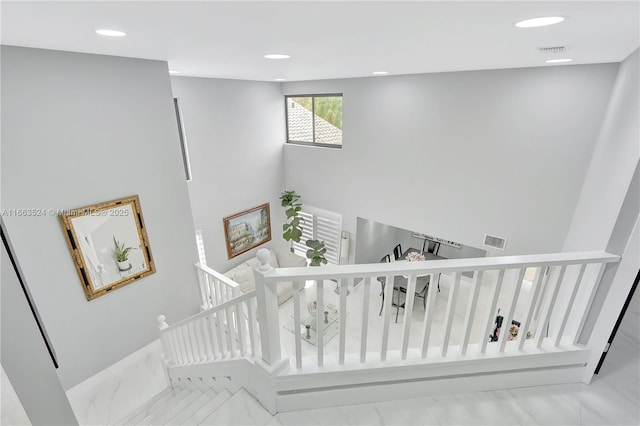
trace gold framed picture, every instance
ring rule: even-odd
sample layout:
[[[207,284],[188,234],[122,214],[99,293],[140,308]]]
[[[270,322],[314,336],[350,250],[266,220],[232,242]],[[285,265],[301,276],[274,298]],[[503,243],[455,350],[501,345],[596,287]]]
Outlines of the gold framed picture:
[[[271,240],[270,217],[269,203],[261,205],[224,218],[223,221],[228,258],[230,259]]]
[[[66,210],[58,216],[87,300],[92,300],[131,283],[155,272],[155,267],[149,244],[138,195],[131,196],[78,208]]]

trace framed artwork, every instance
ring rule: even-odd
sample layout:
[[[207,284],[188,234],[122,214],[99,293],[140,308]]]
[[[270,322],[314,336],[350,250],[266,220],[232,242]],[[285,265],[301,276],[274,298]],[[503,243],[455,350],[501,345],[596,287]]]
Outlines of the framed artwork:
[[[131,283],[155,272],[155,268],[144,223],[139,199],[136,195],[64,211],[58,216],[87,300],[91,300]]]
[[[228,258],[230,259],[271,240],[270,217],[269,203],[261,205],[224,218],[223,221]]]

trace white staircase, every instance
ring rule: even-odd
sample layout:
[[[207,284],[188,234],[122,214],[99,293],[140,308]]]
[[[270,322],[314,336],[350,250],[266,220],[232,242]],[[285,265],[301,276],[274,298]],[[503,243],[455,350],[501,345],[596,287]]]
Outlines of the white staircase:
[[[177,388],[172,389],[168,388],[158,394],[142,406],[118,422],[117,425],[214,425],[219,418],[215,413],[234,396],[228,391],[224,390],[217,393],[211,389],[205,391],[198,389],[181,389]]]

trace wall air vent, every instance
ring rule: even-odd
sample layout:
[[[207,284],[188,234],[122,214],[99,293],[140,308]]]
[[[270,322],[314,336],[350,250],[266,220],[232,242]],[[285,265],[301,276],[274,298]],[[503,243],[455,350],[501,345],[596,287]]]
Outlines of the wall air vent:
[[[486,247],[494,248],[500,250],[504,250],[506,245],[506,238],[487,234],[486,233],[484,237],[484,241],[483,245]]]
[[[547,54],[557,54],[566,52],[567,50],[566,46],[552,46],[550,47],[539,47],[538,50],[540,53]]]

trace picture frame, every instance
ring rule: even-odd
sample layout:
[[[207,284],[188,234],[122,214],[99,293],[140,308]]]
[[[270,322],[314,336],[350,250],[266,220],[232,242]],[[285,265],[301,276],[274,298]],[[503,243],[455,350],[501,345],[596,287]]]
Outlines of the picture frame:
[[[138,194],[127,197],[63,211],[58,216],[62,228],[86,297],[89,301],[132,283],[155,272],[155,266],[151,252]]]
[[[223,218],[223,222],[228,259],[231,259],[271,240],[270,215],[270,203],[266,203]]]

